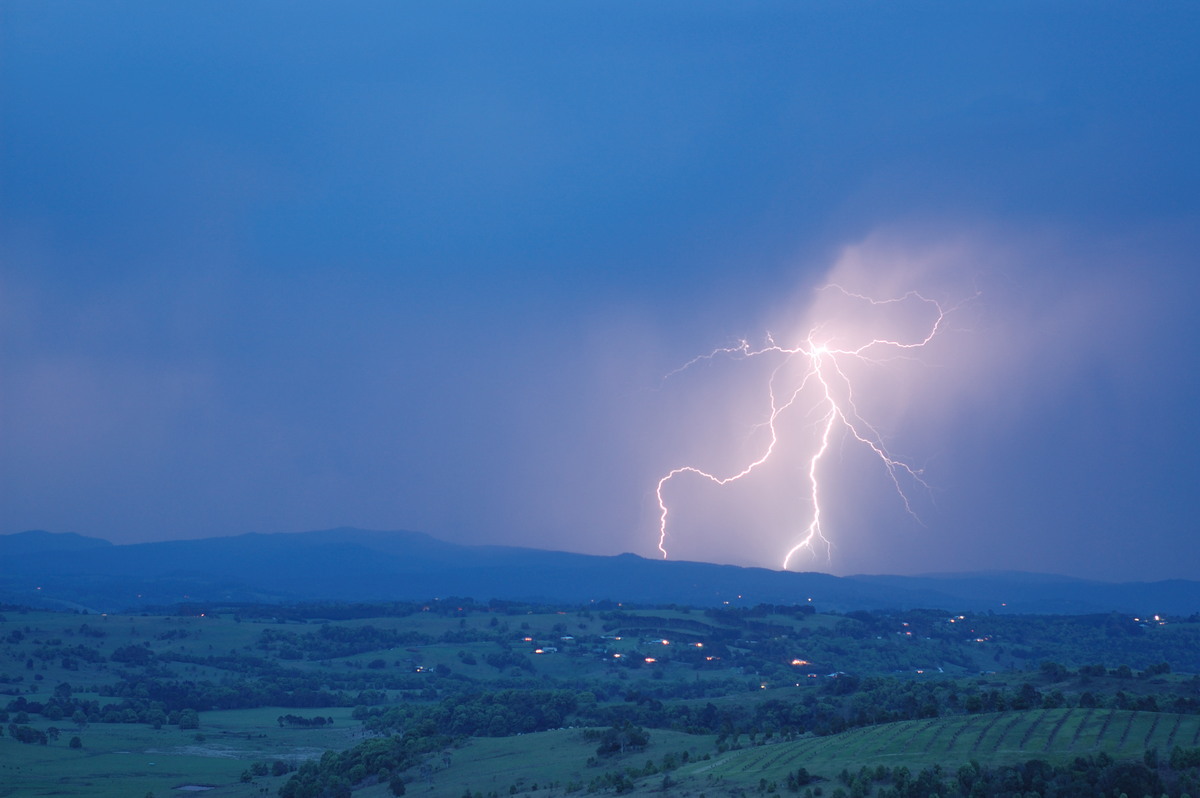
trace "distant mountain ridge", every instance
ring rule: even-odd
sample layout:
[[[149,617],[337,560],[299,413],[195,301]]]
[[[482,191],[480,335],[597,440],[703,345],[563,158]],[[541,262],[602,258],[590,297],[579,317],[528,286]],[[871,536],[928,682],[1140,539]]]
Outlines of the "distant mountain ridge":
[[[19,533],[0,536],[0,556],[6,557],[60,551],[75,551],[113,546],[111,542],[99,538],[87,537],[74,533],[53,533],[43,530],[31,530]]]
[[[1183,615],[1200,611],[1200,582],[1180,580],[1146,583],[1105,583],[1052,575],[1023,573],[942,574],[918,576],[860,575],[844,577],[692,562],[651,560],[630,554],[599,556],[503,546],[468,546],[446,542],[418,532],[344,528],[298,533],[266,534],[122,545],[70,533],[28,532],[0,536],[0,602],[114,611],[185,602],[253,602],[422,600],[451,596],[558,603],[582,603],[605,600],[645,604],[736,605],[813,603],[821,609],[840,610],[928,607],[956,611],[988,611],[1018,613],[1088,613],[1116,611],[1133,613]]]

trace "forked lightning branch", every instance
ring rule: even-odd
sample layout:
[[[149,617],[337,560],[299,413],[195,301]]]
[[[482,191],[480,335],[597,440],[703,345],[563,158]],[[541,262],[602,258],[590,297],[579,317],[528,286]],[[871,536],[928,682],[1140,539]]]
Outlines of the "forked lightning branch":
[[[859,334],[839,327],[836,319],[825,320],[811,327],[803,341],[793,346],[782,345],[768,336],[764,345],[756,348],[746,341],[699,356],[667,376],[687,370],[699,362],[715,358],[754,359],[770,358],[776,361],[762,388],[770,402],[762,424],[766,429],[765,444],[756,457],[718,473],[687,464],[672,469],[657,482],[656,493],[660,514],[658,550],[667,559],[670,530],[669,488],[674,479],[697,478],[722,486],[749,478],[791,441],[781,440],[780,421],[785,415],[798,413],[811,420],[812,433],[803,445],[810,447],[800,460],[806,464],[798,490],[808,493],[809,515],[797,522],[794,530],[782,530],[788,541],[781,565],[786,571],[797,553],[823,546],[828,556],[832,545],[827,533],[823,467],[836,433],[845,433],[853,444],[863,447],[881,466],[906,513],[916,517],[904,485],[927,487],[920,469],[891,454],[878,429],[859,412],[851,366],[864,363],[881,368],[909,358],[940,334],[947,311],[937,302],[913,291],[892,299],[877,299],[847,291],[836,284],[822,290],[837,291],[848,301],[860,304],[865,311],[880,311],[896,305],[923,320],[914,328],[894,338]]]

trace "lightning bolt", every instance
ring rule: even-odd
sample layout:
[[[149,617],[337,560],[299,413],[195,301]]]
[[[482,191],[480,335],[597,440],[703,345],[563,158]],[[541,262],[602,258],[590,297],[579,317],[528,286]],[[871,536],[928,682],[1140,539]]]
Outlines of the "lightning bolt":
[[[851,345],[834,342],[840,339],[825,332],[826,325],[813,326],[799,346],[781,346],[768,334],[765,344],[757,349],[746,341],[696,357],[668,374],[665,380],[705,360],[721,357],[744,359],[777,357],[766,386],[770,409],[760,427],[766,426],[768,440],[759,457],[723,476],[688,464],[672,469],[657,482],[656,493],[660,514],[658,548],[664,559],[668,557],[667,549],[669,508],[664,494],[667,485],[675,478],[689,473],[720,486],[746,478],[772,458],[780,444],[778,421],[786,412],[804,407],[816,416],[817,444],[807,463],[807,491],[812,509],[808,522],[784,556],[781,565],[786,571],[795,555],[802,549],[812,550],[821,543],[829,556],[833,546],[825,534],[821,488],[821,463],[830,449],[833,435],[839,428],[868,450],[881,464],[908,515],[917,518],[901,480],[911,481],[928,489],[921,470],[890,454],[879,431],[861,415],[856,407],[854,385],[845,368],[851,360],[878,365],[894,360],[914,357],[912,352],[928,345],[941,331],[948,312],[940,303],[913,291],[892,299],[875,299],[831,285],[822,289],[840,291],[846,298],[876,307],[906,303],[921,307],[930,321],[909,337],[893,339],[863,336]],[[786,384],[794,363],[800,364],[800,379],[789,388]]]

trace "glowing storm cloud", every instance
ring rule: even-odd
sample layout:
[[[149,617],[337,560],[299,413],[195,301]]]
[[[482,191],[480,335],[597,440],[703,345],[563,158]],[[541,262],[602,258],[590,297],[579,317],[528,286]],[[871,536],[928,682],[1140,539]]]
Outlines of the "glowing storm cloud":
[[[861,415],[856,404],[854,369],[864,365],[875,367],[911,358],[940,334],[948,311],[939,303],[914,291],[892,299],[876,299],[830,285],[821,290],[838,292],[839,298],[855,305],[862,314],[820,322],[809,328],[800,343],[788,347],[767,336],[764,346],[756,348],[746,341],[697,357],[667,375],[667,379],[690,368],[699,362],[720,357],[739,359],[770,358],[776,360],[764,387],[770,406],[761,425],[766,431],[766,442],[757,457],[720,475],[689,464],[675,468],[658,480],[656,492],[660,514],[658,549],[666,559],[669,509],[665,494],[669,482],[688,473],[720,486],[747,478],[772,457],[782,445],[779,424],[784,414],[801,414],[815,419],[809,423],[814,433],[806,459],[806,491],[811,507],[806,524],[801,521],[781,564],[786,571],[797,551],[823,544],[829,557],[831,546],[823,525],[822,464],[837,430],[846,433],[850,442],[859,444],[880,464],[908,515],[917,518],[905,489],[905,483],[927,487],[920,470],[890,453],[878,429]]]

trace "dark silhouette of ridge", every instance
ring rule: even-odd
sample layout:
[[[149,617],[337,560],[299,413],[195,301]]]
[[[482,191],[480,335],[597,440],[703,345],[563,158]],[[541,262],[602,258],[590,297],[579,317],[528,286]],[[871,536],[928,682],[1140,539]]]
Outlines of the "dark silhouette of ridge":
[[[43,530],[32,530],[16,534],[0,535],[0,558],[6,560],[10,557],[34,553],[42,553],[60,551],[77,551],[112,546],[111,542],[99,538],[87,537],[74,533],[53,533]]]
[[[692,562],[651,560],[630,554],[606,557],[505,546],[469,546],[445,542],[419,532],[343,528],[290,534],[247,534],[229,537],[121,545],[95,538],[37,531],[0,536],[0,602],[115,611],[186,602],[251,602],[423,600],[450,596],[557,603],[620,602],[643,604],[736,605],[812,603],[822,610],[937,608],[949,611],[986,611],[1024,613],[1071,613],[1120,612],[1182,615],[1200,611],[1200,583],[1186,580],[1113,584],[1045,574],[1015,573],[945,574],[915,576],[863,575],[844,577]]]

